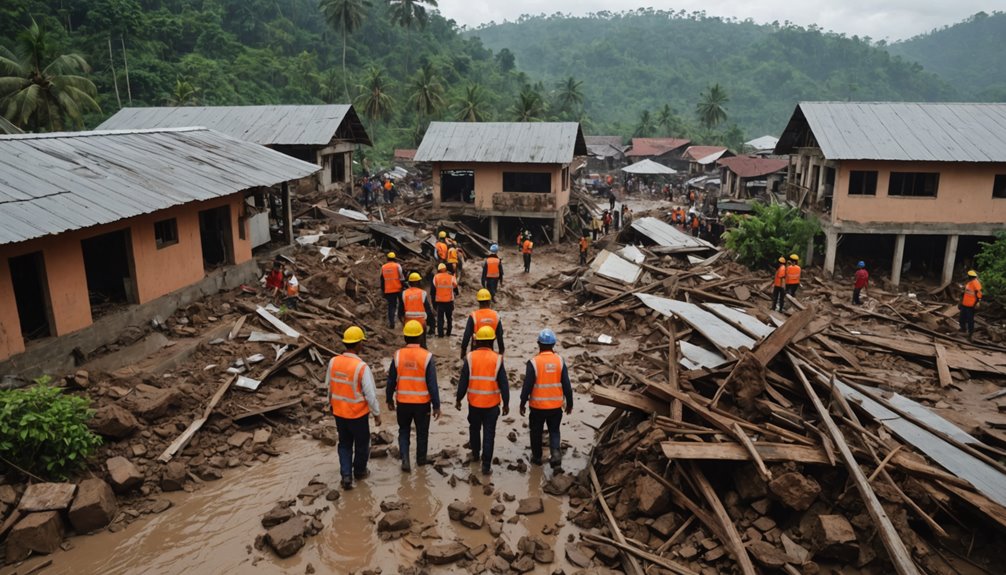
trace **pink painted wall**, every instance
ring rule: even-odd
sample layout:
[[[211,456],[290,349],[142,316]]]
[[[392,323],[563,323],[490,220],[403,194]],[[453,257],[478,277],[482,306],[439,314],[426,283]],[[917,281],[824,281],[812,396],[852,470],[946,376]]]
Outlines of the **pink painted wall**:
[[[534,164],[436,163],[433,170],[434,202],[434,207],[438,209],[440,201],[440,170],[475,170],[475,208],[482,210],[493,210],[493,194],[503,191],[503,172],[545,172],[551,174],[552,186],[552,191],[556,196],[556,207],[560,208],[568,203],[570,192],[568,188],[563,191],[562,172],[564,165],[556,164]]]
[[[14,301],[14,293],[9,273],[9,268],[4,260],[4,265],[0,265],[0,303],[0,341],[0,358],[5,358],[24,351],[23,339],[20,330],[20,322]]]

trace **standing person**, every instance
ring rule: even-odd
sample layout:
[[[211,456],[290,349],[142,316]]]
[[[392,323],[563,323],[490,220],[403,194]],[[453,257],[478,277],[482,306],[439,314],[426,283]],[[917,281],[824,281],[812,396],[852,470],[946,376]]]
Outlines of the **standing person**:
[[[621,211],[615,208],[612,212],[613,226],[616,231],[619,231],[621,228]]]
[[[423,466],[427,464],[428,441],[431,410],[434,421],[441,417],[441,408],[435,363],[432,353],[421,347],[420,340],[426,334],[423,327],[417,320],[409,320],[403,329],[406,346],[395,352],[388,370],[386,390],[386,399],[389,411],[397,412],[399,446],[401,457],[401,469],[406,472],[410,471],[410,433],[413,421],[416,428],[416,466]]]
[[[960,331],[966,331],[969,339],[973,339],[975,313],[983,296],[982,291],[982,286],[975,270],[969,270],[967,274],[969,281],[965,284],[961,302],[959,306],[960,311],[959,326]]]
[[[859,261],[857,265],[857,270],[854,275],[854,286],[852,299],[852,303],[856,305],[861,305],[860,296],[862,289],[866,288],[868,283],[869,275],[868,271],[865,268],[865,261]]]
[[[469,344],[472,340],[473,335],[477,333],[480,328],[486,326],[491,327],[495,333],[498,350],[501,355],[505,353],[505,348],[502,323],[498,313],[491,308],[492,299],[490,292],[486,289],[480,289],[477,294],[478,309],[472,312],[467,320],[461,343],[461,359],[463,360],[469,349]]]
[[[342,340],[347,351],[330,359],[327,372],[328,401],[336,421],[338,437],[338,450],[342,488],[352,489],[354,479],[359,480],[368,476],[367,464],[369,459],[370,441],[369,414],[373,414],[376,426],[381,426],[380,409],[376,396],[376,388],[373,374],[369,367],[358,355],[366,338],[362,329],[355,325],[345,330]]]
[[[524,240],[528,234],[528,231],[519,228],[519,234],[518,232],[516,244],[518,251],[520,251]]]
[[[590,242],[590,240],[586,231],[584,231],[579,241],[579,265],[583,266],[587,264],[587,258]]]
[[[284,274],[282,261],[278,259],[273,261],[272,269],[264,276],[265,287],[268,294],[272,301],[278,301],[278,295],[283,288],[284,280]]]
[[[413,271],[408,278],[408,288],[402,291],[402,304],[399,310],[399,316],[403,323],[416,320],[426,330],[432,333],[435,315],[427,293],[420,286],[422,279],[419,273]],[[422,348],[427,346],[425,330],[420,342]]]
[[[396,256],[395,252],[388,252],[387,257],[387,261],[381,268],[380,282],[383,293],[387,303],[387,318],[389,327],[393,329],[395,326],[395,319],[398,314],[398,307],[405,280],[404,273],[402,267],[396,260]]]
[[[627,228],[631,225],[632,219],[632,211],[627,205],[623,204],[621,209],[622,217],[622,226]]]
[[[287,269],[285,272],[285,293],[284,304],[288,309],[295,310],[297,309],[299,300],[299,282],[293,269]]]
[[[795,298],[797,291],[800,287],[801,275],[801,269],[799,265],[799,257],[796,253],[789,256],[789,263],[786,268],[786,290],[789,295]]]
[[[785,298],[786,264],[786,259],[781,256],[778,259],[778,264],[773,279],[772,310],[784,311]]]
[[[592,216],[591,225],[592,238],[595,242],[602,229],[602,222],[600,218],[596,216]]]
[[[455,406],[460,411],[462,398],[467,395],[469,406],[468,418],[470,435],[471,462],[480,461],[482,474],[486,475],[490,474],[494,450],[494,440],[496,425],[501,412],[505,416],[509,414],[509,392],[507,375],[502,356],[493,351],[492,346],[496,336],[492,328],[485,326],[478,330],[475,336],[475,350],[469,353],[463,361],[460,373]]]
[[[525,378],[520,397],[520,415],[525,415],[528,402],[531,409],[529,424],[531,447],[531,463],[537,465],[542,464],[542,446],[543,428],[547,424],[549,434],[550,464],[553,469],[561,466],[561,439],[559,430],[562,418],[564,400],[566,415],[571,414],[573,406],[573,395],[567,367],[562,358],[553,351],[557,338],[551,329],[546,328],[539,333],[538,340],[539,354],[527,362]]]
[[[609,208],[610,212],[615,210],[616,198],[614,193],[613,190],[610,190],[608,195],[609,197]]]
[[[447,271],[447,266],[442,263],[438,265],[438,273],[434,276],[431,287],[436,311],[436,325],[437,337],[444,337],[445,327],[447,336],[451,336],[453,324],[454,296],[459,293],[458,285],[454,276]]]
[[[602,217],[603,230],[603,234],[606,235],[609,233],[612,220],[611,211],[605,210]]]
[[[448,245],[447,258],[448,271],[453,274],[457,278],[460,283],[461,277],[460,273],[461,269],[459,248],[455,240],[448,238],[447,241]]]
[[[498,255],[498,245],[494,243],[490,247],[490,254],[483,263],[481,285],[489,291],[494,300],[497,290],[502,284],[504,273],[502,263]]]
[[[691,227],[691,232],[693,237],[698,237],[701,223],[699,213],[694,213],[696,214],[692,214]]]
[[[446,264],[448,252],[448,247],[446,241],[447,235],[445,231],[440,231],[438,235],[438,240],[435,245],[436,257],[438,263]]]
[[[523,256],[524,269],[525,273],[529,273],[531,268],[531,259],[533,248],[533,244],[530,233],[528,233],[523,241],[521,249]]]

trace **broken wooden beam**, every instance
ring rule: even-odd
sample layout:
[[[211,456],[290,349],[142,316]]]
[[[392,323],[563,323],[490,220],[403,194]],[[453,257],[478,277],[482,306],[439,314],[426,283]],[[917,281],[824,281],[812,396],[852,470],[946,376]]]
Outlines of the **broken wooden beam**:
[[[789,344],[792,339],[813,319],[817,312],[814,305],[802,310],[791,316],[779,327],[758,344],[753,351],[754,356],[762,366],[767,366],[772,359]]]
[[[726,442],[714,443],[675,441],[663,441],[661,445],[662,452],[670,460],[706,460],[751,461],[752,457],[749,451],[738,443]],[[778,462],[790,461],[810,464],[831,465],[831,462],[822,448],[784,443],[764,442],[753,442],[753,446],[763,461]]]
[[[636,393],[596,385],[591,389],[592,400],[595,404],[639,411],[647,415],[667,413],[667,403],[646,397]]]

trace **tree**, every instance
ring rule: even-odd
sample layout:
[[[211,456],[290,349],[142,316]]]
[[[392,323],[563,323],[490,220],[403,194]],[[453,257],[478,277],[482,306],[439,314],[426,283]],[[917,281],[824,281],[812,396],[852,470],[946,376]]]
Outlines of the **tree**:
[[[738,226],[727,231],[724,236],[726,247],[736,254],[740,262],[752,269],[760,269],[773,262],[779,257],[802,250],[813,236],[821,230],[815,219],[804,219],[797,208],[787,207],[781,204],[766,205],[761,203],[754,203],[754,214],[739,219]]]
[[[525,85],[522,89],[514,106],[512,112],[515,121],[522,122],[530,122],[539,121],[544,113],[544,104],[540,94],[531,85]]]
[[[659,127],[665,136],[681,136],[686,132],[684,123],[674,110],[669,104],[665,104],[658,113],[655,122],[656,126]]]
[[[640,115],[639,120],[633,134],[634,137],[648,137],[652,136],[655,130],[655,127],[652,116],[648,110],[643,110]]]
[[[483,121],[486,116],[485,108],[486,104],[484,90],[480,84],[476,83],[467,85],[464,97],[458,103],[458,113],[456,117],[458,121],[473,122]]]
[[[167,99],[167,105],[176,107],[183,106],[192,106],[198,104],[197,97],[199,90],[188,81],[178,77],[176,81],[172,92]]]
[[[700,100],[696,107],[696,113],[701,124],[706,128],[710,130],[718,125],[727,119],[727,113],[725,106],[729,99],[724,89],[717,83],[710,87],[700,95]]]
[[[392,22],[406,29],[407,39],[407,49],[405,54],[406,76],[410,75],[410,56],[412,51],[411,42],[411,31],[413,24],[417,24],[419,28],[424,28],[429,19],[426,7],[438,7],[437,0],[388,0],[391,10],[390,14]]]
[[[560,113],[572,113],[576,114],[583,102],[582,81],[577,81],[573,76],[569,76],[564,80],[558,83],[558,100]]]
[[[348,85],[348,77],[346,73],[346,53],[348,36],[360,28],[366,15],[366,11],[371,5],[370,0],[321,0],[320,6],[328,24],[340,33],[342,40],[342,66],[344,86],[346,101],[350,100]]]
[[[996,235],[994,242],[979,242],[980,249],[975,259],[975,265],[980,271],[980,280],[987,299],[997,303],[1002,304],[1006,295],[1006,233],[1001,232]]]
[[[0,113],[17,126],[28,131],[55,131],[64,129],[68,126],[83,128],[83,112],[101,110],[96,100],[97,92],[93,83],[82,75],[90,72],[90,67],[81,55],[74,53],[52,57],[52,51],[46,31],[33,20],[31,24],[16,37],[17,54],[0,45]]]
[[[379,122],[385,121],[391,116],[394,100],[390,93],[391,83],[385,79],[385,70],[377,65],[373,65],[368,68],[364,81],[357,87],[361,93],[356,100],[357,105],[365,116],[374,121]]]
[[[426,64],[417,73],[412,82],[410,99],[417,113],[417,121],[415,133],[415,142],[419,140],[421,123],[424,118],[433,116],[443,109],[445,104],[444,97],[444,89],[439,75],[431,64]]]

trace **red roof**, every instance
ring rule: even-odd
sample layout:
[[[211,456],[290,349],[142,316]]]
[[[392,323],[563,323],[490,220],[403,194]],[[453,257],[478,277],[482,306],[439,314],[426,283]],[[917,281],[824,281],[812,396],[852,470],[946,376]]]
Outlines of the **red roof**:
[[[789,159],[779,159],[765,158],[754,156],[738,156],[720,159],[717,163],[742,178],[750,178],[763,176],[777,172],[787,168],[789,164]]]
[[[725,153],[728,148],[721,146],[689,146],[682,155],[683,157],[692,159],[697,161],[712,155]]]
[[[690,140],[677,138],[632,138],[632,148],[626,153],[626,156],[637,157],[658,156],[682,147],[690,143]]]
[[[394,149],[394,158],[401,160],[414,160],[416,153],[417,149]]]

